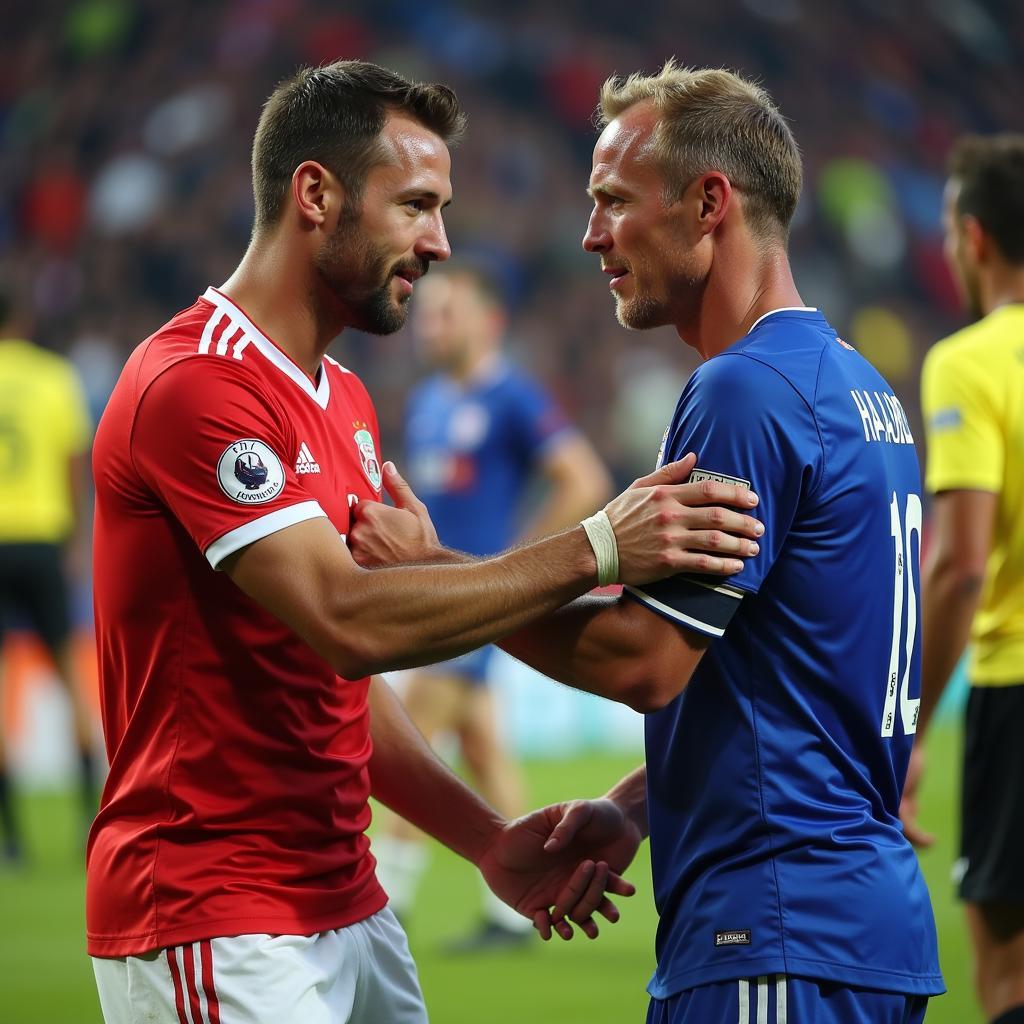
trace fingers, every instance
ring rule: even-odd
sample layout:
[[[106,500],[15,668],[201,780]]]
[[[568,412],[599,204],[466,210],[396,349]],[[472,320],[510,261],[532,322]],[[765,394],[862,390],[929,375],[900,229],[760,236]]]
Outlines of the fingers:
[[[742,509],[751,508],[757,505],[759,501],[757,494],[744,485],[728,484],[713,480],[703,480],[695,483],[685,483],[679,486],[679,491],[685,491],[685,496],[680,498],[681,503],[691,506],[708,505],[725,505]]]
[[[554,853],[564,849],[591,820],[593,813],[593,805],[587,801],[578,801],[571,804],[543,846],[546,852]]]
[[[416,496],[411,487],[400,474],[392,461],[384,462],[383,471],[383,482],[385,490],[397,508],[409,509],[415,511],[423,505]]]
[[[904,821],[904,834],[908,841],[916,848],[928,848],[934,845],[937,837],[923,829],[914,821]]]
[[[552,919],[556,921],[567,917],[581,926],[586,922],[605,900],[605,893],[610,871],[607,863],[587,860],[581,863],[565,888],[560,892],[551,914]]]
[[[676,484],[685,483],[696,463],[698,457],[693,453],[688,453],[681,460],[663,465],[656,470],[644,477],[639,478],[631,485],[630,489],[661,484]]]
[[[536,912],[533,916],[533,926],[538,931],[540,938],[544,941],[549,941],[552,935],[552,924],[549,912],[545,909]]]
[[[905,837],[915,848],[930,848],[936,842],[936,837],[922,828],[917,821],[917,802],[905,794],[900,806],[900,817]]]
[[[674,508],[670,503],[668,507],[678,514],[690,529],[715,530],[756,540],[764,534],[764,524],[754,517],[719,506],[698,506],[687,504],[680,493],[685,488],[673,488],[673,499],[678,507]]]

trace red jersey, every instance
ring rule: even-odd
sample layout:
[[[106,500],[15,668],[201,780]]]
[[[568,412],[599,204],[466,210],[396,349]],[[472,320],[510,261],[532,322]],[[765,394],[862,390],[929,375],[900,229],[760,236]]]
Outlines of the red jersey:
[[[223,294],[213,289],[138,347],[125,366],[97,430],[93,456],[95,483],[95,611],[103,724],[111,769],[88,846],[87,922],[89,954],[116,957],[213,937],[247,933],[310,934],[351,924],[380,910],[386,902],[367,847],[370,742],[366,680],[344,680],[296,634],[242,592],[217,566],[226,556],[267,535],[313,517],[326,516],[344,536],[355,500],[379,500],[378,427],[374,408],[361,381],[327,357],[314,383]]]

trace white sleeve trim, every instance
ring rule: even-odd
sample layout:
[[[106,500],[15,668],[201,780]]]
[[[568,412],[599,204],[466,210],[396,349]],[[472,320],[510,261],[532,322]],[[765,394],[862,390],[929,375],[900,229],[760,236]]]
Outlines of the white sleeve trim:
[[[719,628],[685,614],[670,606],[661,602],[633,586],[625,585],[624,589],[641,602],[682,624],[690,627],[708,635],[719,637],[724,636],[725,628]]]
[[[307,520],[327,515],[317,501],[309,500],[274,511],[240,526],[218,538],[206,549],[205,556],[213,568],[217,569],[220,562],[229,555],[254,542],[288,527]]]

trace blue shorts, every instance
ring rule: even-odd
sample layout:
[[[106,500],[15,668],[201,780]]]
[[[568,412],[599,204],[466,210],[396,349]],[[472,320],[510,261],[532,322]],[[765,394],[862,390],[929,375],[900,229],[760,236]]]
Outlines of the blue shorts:
[[[426,673],[436,673],[457,677],[474,687],[487,685],[488,679],[488,672],[491,659],[495,649],[492,645],[488,645],[447,661],[423,667],[422,671]]]
[[[802,1024],[922,1024],[929,997],[858,988],[827,981],[781,975],[771,975],[711,984],[683,991],[665,1000],[651,998],[646,1024]]]

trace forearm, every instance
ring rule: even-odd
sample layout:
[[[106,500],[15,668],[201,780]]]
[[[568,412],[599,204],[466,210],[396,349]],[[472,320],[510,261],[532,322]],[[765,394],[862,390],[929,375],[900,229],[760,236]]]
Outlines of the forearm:
[[[681,692],[707,645],[705,638],[690,636],[628,599],[590,596],[578,600],[534,622],[499,643],[509,653],[548,676],[574,688],[626,704],[642,713],[659,709]]]
[[[574,688],[621,701],[622,695],[614,688],[618,673],[610,670],[618,662],[636,653],[634,645],[629,642],[629,636],[616,627],[619,616],[618,599],[610,597],[583,597],[537,620],[500,641],[500,646],[510,654],[546,675]]]
[[[395,694],[383,679],[375,676],[370,682],[369,700],[374,751],[369,764],[372,796],[470,861],[476,864],[504,823],[502,817],[473,792],[439,759],[413,724]]]
[[[636,825],[642,837],[646,838],[649,834],[649,823],[648,819],[646,765],[641,765],[615,785],[605,796],[616,803],[627,817]]]
[[[944,691],[969,641],[971,624],[979,603],[982,580],[963,573],[950,563],[933,562],[925,567],[922,594],[922,680],[917,732],[920,738],[926,731]]]
[[[516,630],[538,616],[550,612],[590,589],[596,582],[596,560],[584,530],[577,528],[530,546],[477,562],[452,553],[442,556],[452,564],[409,566],[359,571],[358,581],[347,580],[336,616],[346,635],[362,636],[367,673],[431,663],[471,650]]]

